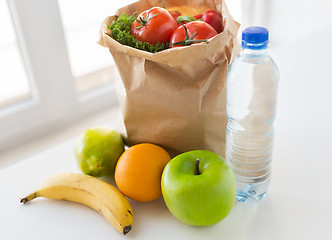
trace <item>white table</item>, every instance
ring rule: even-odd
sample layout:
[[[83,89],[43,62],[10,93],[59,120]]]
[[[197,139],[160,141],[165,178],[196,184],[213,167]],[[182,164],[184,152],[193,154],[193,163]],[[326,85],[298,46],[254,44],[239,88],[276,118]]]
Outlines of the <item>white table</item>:
[[[273,49],[272,54],[279,67],[281,76],[279,92],[278,115],[275,127],[276,131],[272,180],[267,197],[259,202],[250,200],[245,203],[236,203],[231,213],[224,221],[209,227],[190,227],[176,220],[167,209],[162,199],[147,203],[139,203],[131,201],[135,216],[133,228],[125,238],[115,230],[103,217],[93,210],[78,204],[39,198],[26,205],[20,205],[19,199],[34,190],[48,175],[59,172],[79,172],[74,159],[73,150],[75,139],[63,143],[0,171],[1,202],[0,207],[0,238],[5,240],[12,239],[32,239],[36,240],[55,239],[126,239],[241,239],[252,240],[332,239],[331,222],[332,206],[332,153],[332,54],[330,40],[332,36],[332,26],[329,28],[287,46],[279,46]],[[319,39],[319,44],[314,43]]]

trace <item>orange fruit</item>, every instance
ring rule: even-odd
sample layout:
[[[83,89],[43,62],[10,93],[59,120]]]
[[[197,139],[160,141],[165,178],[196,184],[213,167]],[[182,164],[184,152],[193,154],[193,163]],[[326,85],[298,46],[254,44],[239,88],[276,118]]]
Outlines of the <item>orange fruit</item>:
[[[163,170],[166,165],[171,159],[170,154],[162,148],[156,145],[148,143],[141,143],[133,146],[127,149],[120,157],[116,166],[115,173],[115,181],[119,189],[123,194],[136,201],[147,202],[157,199],[162,196],[161,187],[161,178]]]

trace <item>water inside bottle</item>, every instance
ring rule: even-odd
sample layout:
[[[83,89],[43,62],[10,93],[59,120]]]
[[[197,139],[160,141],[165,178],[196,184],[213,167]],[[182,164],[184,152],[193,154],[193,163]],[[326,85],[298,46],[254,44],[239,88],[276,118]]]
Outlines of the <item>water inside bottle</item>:
[[[264,51],[257,51],[257,54],[248,54],[244,51],[232,64],[228,73],[227,88],[227,111],[228,123],[226,131],[226,158],[232,166],[237,182],[237,200],[244,201],[249,197],[259,200],[265,196],[270,180],[273,143],[274,134],[273,123],[275,119],[276,103],[278,84],[278,74],[277,69],[272,59]]]

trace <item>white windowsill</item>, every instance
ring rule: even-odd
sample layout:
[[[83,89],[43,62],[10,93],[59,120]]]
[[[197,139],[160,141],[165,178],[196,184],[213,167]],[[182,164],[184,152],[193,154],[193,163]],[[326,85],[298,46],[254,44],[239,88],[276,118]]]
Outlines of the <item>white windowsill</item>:
[[[17,146],[8,150],[0,154],[0,169],[3,169],[36,154],[44,151],[48,149],[70,140],[76,138],[85,130],[92,127],[97,126],[116,126],[118,122],[120,111],[116,104],[112,109],[108,109],[104,111],[98,113],[88,118],[78,121],[67,126],[63,128],[59,131],[56,131],[51,134],[35,139],[21,146]]]

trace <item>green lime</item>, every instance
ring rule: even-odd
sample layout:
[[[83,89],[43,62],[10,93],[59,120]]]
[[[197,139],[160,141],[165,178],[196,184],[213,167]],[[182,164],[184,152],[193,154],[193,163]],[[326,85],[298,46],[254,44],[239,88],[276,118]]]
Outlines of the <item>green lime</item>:
[[[124,145],[123,140],[120,134],[114,130],[104,127],[97,127],[86,130],[79,138],[76,143],[75,148],[75,156],[78,164],[83,173],[93,176],[97,177],[108,176],[114,176],[115,168],[117,162],[119,158],[124,151]]]

